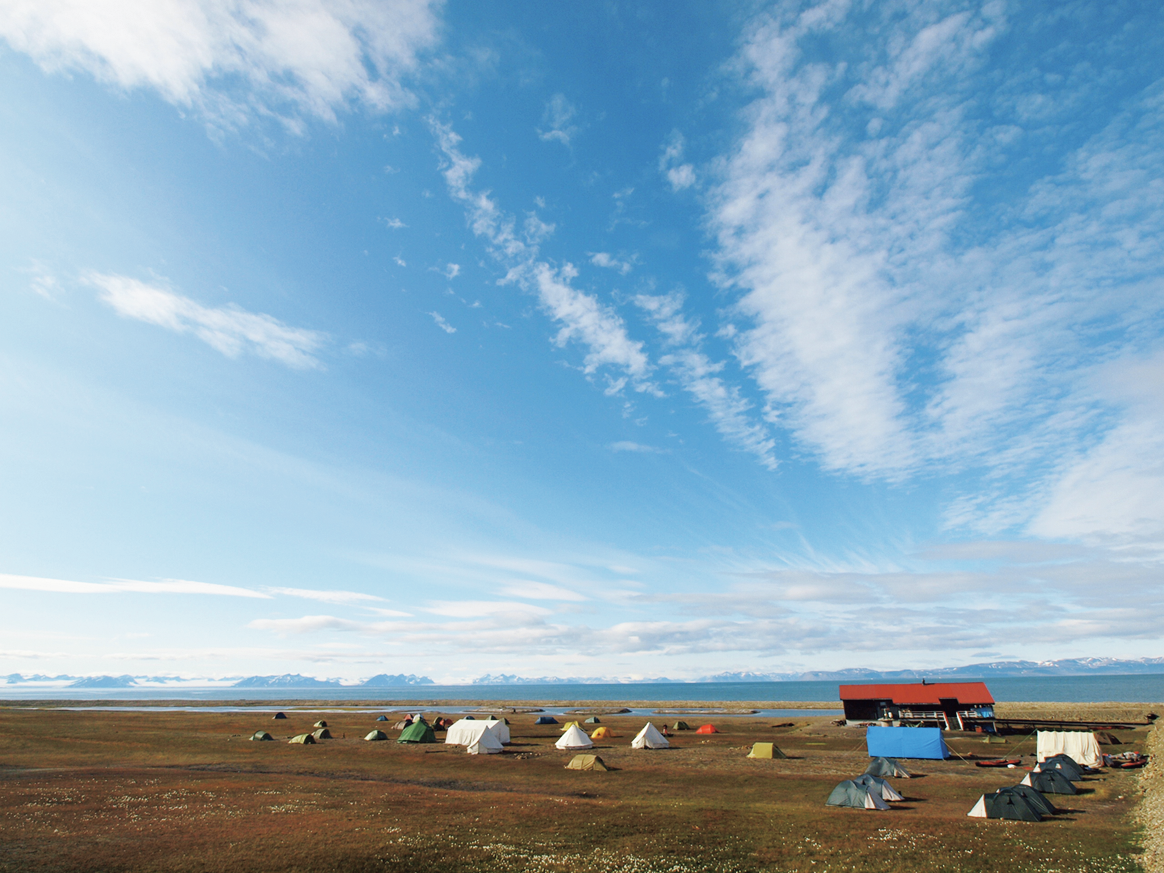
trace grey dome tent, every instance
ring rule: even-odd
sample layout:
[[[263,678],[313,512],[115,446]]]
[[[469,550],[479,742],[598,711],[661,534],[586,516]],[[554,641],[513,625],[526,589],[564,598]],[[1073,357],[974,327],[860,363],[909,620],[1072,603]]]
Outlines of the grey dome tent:
[[[998,793],[981,796],[973,808],[967,813],[968,817],[988,818],[1038,822],[1042,820],[1042,816],[1034,809],[1022,795],[1009,792],[1005,788]]]
[[[873,759],[864,772],[869,775],[880,777],[907,778],[911,778],[911,775],[896,759],[880,756]]]
[[[892,802],[903,801],[904,797],[898,792],[885,780],[879,777],[867,774],[865,774],[851,781],[856,785],[864,787],[872,793],[876,793],[883,800]]]
[[[383,741],[388,739],[388,736],[384,732],[377,729],[370,732],[364,738],[365,741]]]
[[[273,737],[268,732],[260,730],[253,734],[250,739],[253,741],[273,741]]]
[[[1032,787],[1044,794],[1053,794],[1074,795],[1078,793],[1073,783],[1057,770],[1032,771],[1023,779],[1021,784]]]
[[[886,810],[891,808],[877,793],[857,784],[852,780],[846,780],[835,787],[826,801],[826,805],[852,808]]]
[[[560,724],[553,716],[543,715],[538,718],[534,723],[535,725],[539,725]]]
[[[422,720],[418,720],[404,729],[397,741],[399,743],[435,743],[437,742],[433,728]]]
[[[592,716],[584,720],[584,724],[600,724],[601,722],[599,718],[595,716]]]

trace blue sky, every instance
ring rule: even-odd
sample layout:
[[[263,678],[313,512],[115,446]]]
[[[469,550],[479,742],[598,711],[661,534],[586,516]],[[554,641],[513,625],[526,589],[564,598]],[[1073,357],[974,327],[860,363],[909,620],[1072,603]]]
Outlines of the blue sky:
[[[690,678],[723,671],[942,666],[1005,658],[1159,656],[1164,613],[1164,77],[1164,12],[1147,3],[749,3],[723,11],[701,3],[479,4],[390,0],[170,0],[154,3],[43,0],[0,7],[0,672],[219,676],[295,672],[353,680],[386,671],[457,681],[487,674]]]

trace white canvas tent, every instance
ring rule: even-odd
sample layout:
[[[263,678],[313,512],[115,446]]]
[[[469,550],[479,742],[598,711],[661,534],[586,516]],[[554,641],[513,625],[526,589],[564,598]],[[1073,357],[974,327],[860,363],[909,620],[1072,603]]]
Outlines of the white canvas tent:
[[[492,731],[485,731],[473,742],[468,744],[466,750],[468,754],[496,754],[503,752],[503,746]]]
[[[1093,733],[1078,731],[1037,731],[1037,759],[1040,763],[1057,754],[1065,754],[1081,765],[1089,767],[1099,767],[1103,763],[1098,742]]]
[[[652,724],[648,722],[632,741],[631,745],[633,749],[656,749],[669,748],[669,741]]]
[[[445,744],[470,745],[478,741],[484,733],[490,733],[502,744],[510,742],[510,733],[508,725],[503,721],[491,721],[463,719],[456,722],[447,729]]]
[[[555,744],[558,749],[567,750],[587,749],[593,746],[591,739],[576,725],[571,725],[570,727]]]

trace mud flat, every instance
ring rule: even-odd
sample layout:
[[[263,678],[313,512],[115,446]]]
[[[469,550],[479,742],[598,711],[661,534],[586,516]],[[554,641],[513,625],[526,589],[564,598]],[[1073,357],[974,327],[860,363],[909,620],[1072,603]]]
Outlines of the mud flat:
[[[920,778],[894,782],[907,799],[888,812],[827,808],[823,802],[836,782],[861,774],[867,762],[862,729],[841,727],[807,707],[802,716],[698,715],[720,733],[675,732],[672,749],[650,752],[629,749],[644,717],[614,714],[599,717],[618,736],[597,742],[594,751],[615,769],[605,773],[564,770],[572,754],[554,749],[560,726],[535,724],[535,712],[508,715],[513,743],[499,756],[470,756],[452,745],[397,745],[397,732],[367,711],[331,712],[324,716],[335,739],[301,747],[285,740],[311,729],[320,715],[287,707],[287,720],[272,720],[266,700],[255,711],[123,712],[0,707],[0,871],[458,871],[618,871],[622,873],[722,871],[1065,871],[1133,873],[1147,857],[1140,847],[1144,771],[1105,772],[1087,781],[1082,794],[1058,800],[1066,812],[1040,823],[985,821],[965,817],[979,795],[1019,780],[1020,772],[975,767],[975,757],[1019,757],[1032,762],[1034,738],[1014,735],[1006,745],[985,745],[980,735],[949,733],[952,759],[912,763]],[[793,709],[782,703],[650,701],[649,708]],[[746,752],[757,741],[776,742],[787,759],[749,760]],[[1125,749],[1147,750],[1148,727],[1118,732]],[[1071,718],[1079,709],[1058,703],[1037,717]],[[554,706],[618,708],[609,702],[563,701]],[[362,738],[376,727],[388,732],[389,742],[365,742]],[[653,717],[655,724],[695,721],[689,714]],[[256,730],[270,731],[275,742],[250,742]],[[419,706],[431,715],[460,708]]]

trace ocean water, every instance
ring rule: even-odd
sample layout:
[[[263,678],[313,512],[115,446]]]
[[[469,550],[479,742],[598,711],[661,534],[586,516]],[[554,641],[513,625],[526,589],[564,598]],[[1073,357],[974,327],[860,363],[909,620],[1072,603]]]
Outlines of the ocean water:
[[[603,703],[630,701],[687,701],[702,704],[779,701],[839,701],[838,681],[806,681],[796,682],[704,683],[637,683],[530,685],[430,685],[376,688],[352,687],[288,689],[220,688],[143,688],[93,689],[31,687],[19,685],[0,685],[0,699],[82,701],[177,700],[200,701],[340,701],[356,704],[367,701],[461,701],[485,704],[498,701],[593,701]],[[1149,703],[1164,702],[1164,675],[1092,675],[1088,676],[1004,677],[983,680],[998,702],[1120,702]],[[877,684],[888,680],[872,680],[861,684]]]

